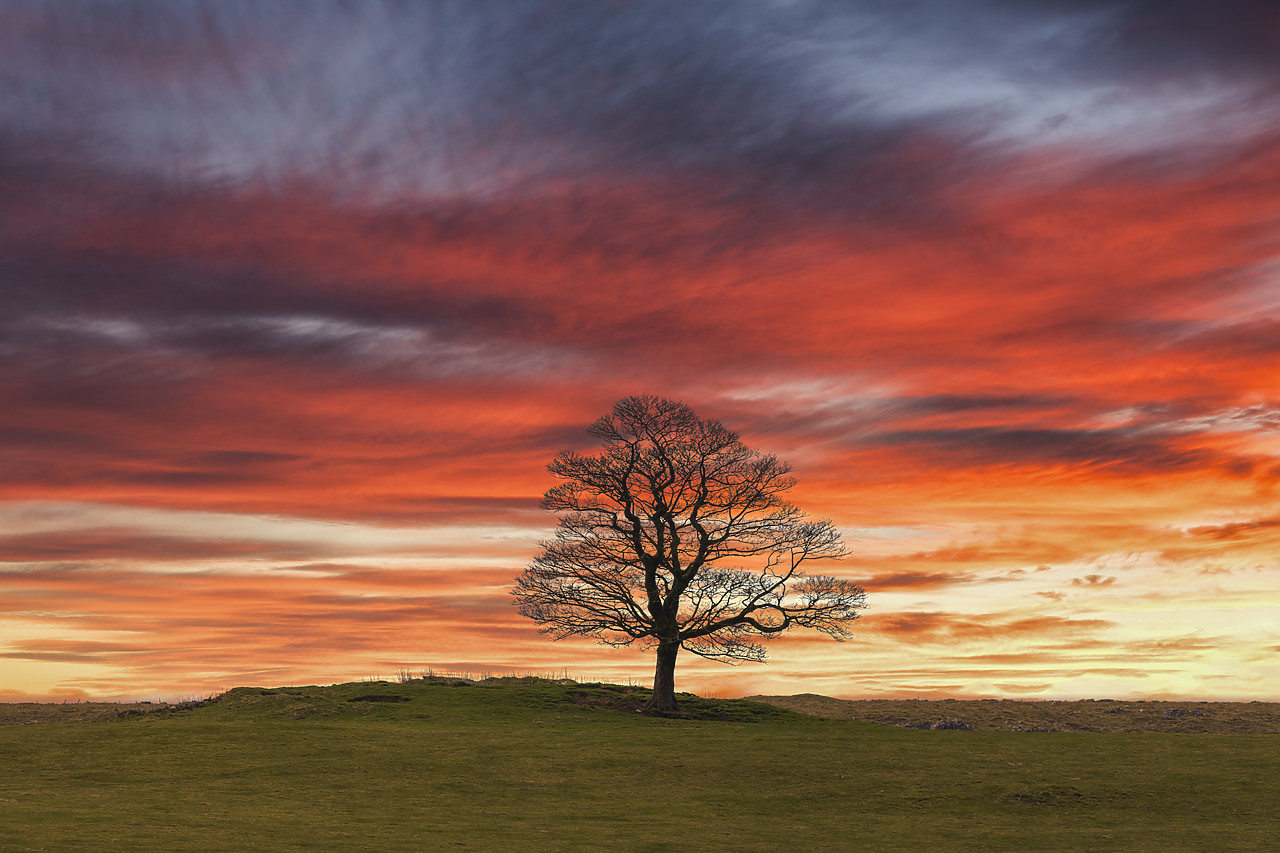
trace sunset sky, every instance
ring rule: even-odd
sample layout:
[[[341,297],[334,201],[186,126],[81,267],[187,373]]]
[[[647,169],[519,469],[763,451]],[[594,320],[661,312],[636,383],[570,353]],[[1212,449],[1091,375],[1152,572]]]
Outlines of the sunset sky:
[[[732,667],[682,656],[676,688],[726,696],[810,692],[845,697],[1280,699],[1280,5],[1270,0],[786,0],[604,2],[0,2],[0,698],[181,698],[246,685],[330,683],[427,669],[649,681],[652,653],[544,638],[511,606],[511,583],[555,525],[537,505],[556,451],[595,446],[584,429],[623,395],[650,393],[679,399],[795,465],[795,503],[840,527],[853,556],[824,568],[865,587],[870,607],[845,644],[800,631],[771,644],[770,663]]]

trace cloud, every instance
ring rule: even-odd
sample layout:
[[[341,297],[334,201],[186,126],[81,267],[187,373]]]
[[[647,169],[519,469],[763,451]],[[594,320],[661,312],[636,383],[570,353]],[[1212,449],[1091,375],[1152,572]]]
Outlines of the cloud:
[[[888,431],[877,434],[872,441],[877,444],[893,446],[926,446],[934,453],[948,455],[959,461],[980,465],[1000,464],[1059,465],[1137,473],[1156,471],[1174,471],[1205,467],[1218,461],[1211,453],[1196,447],[1179,447],[1175,436],[1150,436],[1119,429],[1105,430],[967,428],[957,429]]]
[[[1201,652],[1209,652],[1219,649],[1225,641],[1224,637],[1187,636],[1179,638],[1163,640],[1152,640],[1133,643],[1128,645],[1128,649],[1134,653],[1154,659],[1165,658],[1183,659]]]
[[[1206,525],[1190,528],[1187,532],[1194,537],[1202,537],[1214,540],[1242,540],[1256,538],[1257,533],[1263,536],[1271,536],[1274,529],[1280,527],[1280,519],[1264,519],[1259,521],[1238,522],[1221,525]]]
[[[1234,565],[1234,569],[1268,567],[1275,548],[1280,541],[1280,521],[1272,518],[1263,518],[1252,521],[1232,522],[1225,524],[1192,526],[1180,536],[1170,538],[1161,551],[1162,558],[1175,563],[1200,565],[1202,573],[1231,573],[1233,567],[1220,565],[1221,561],[1228,560]]]
[[[1034,683],[1012,682],[996,682],[992,685],[1004,693],[1027,694],[1044,693],[1053,687],[1053,682]]]
[[[0,572],[0,586],[6,589],[4,617],[64,634],[0,643],[0,657],[20,661],[94,663],[116,667],[132,684],[172,690],[180,685],[165,683],[171,678],[188,679],[191,672],[218,673],[217,678],[233,680],[248,678],[269,661],[273,673],[296,673],[324,671],[326,658],[343,654],[348,660],[399,653],[406,659],[449,654],[458,647],[490,648],[519,639],[536,643],[536,632],[521,621],[504,597],[477,597],[470,592],[477,585],[506,583],[511,570],[458,573],[353,569],[323,577],[277,573],[237,574],[200,573],[162,574],[129,569],[58,568],[34,571]],[[123,631],[128,640],[98,638],[103,634],[119,636]]]
[[[655,0],[633,5],[548,2],[511,2],[501,12],[466,4],[322,4],[301,21],[280,7],[231,4],[119,3],[110,14],[90,4],[52,13],[18,6],[8,11],[12,59],[0,68],[24,97],[8,105],[13,115],[44,116],[55,103],[77,131],[132,170],[157,159],[183,176],[284,181],[301,177],[337,186],[344,195],[391,194],[524,193],[532,183],[555,184],[588,173],[639,173],[698,180],[721,198],[747,189],[803,205],[809,195],[850,210],[887,215],[930,179],[903,151],[923,152],[935,170],[946,164],[928,156],[930,144],[946,144],[938,127],[849,110],[846,95],[814,83],[813,44],[835,28],[857,28],[864,15],[833,5],[758,6],[747,14],[735,3],[683,4]],[[866,184],[863,193],[832,193],[832,180]],[[50,123],[29,120],[33,131],[51,132]]]
[[[972,576],[960,576],[943,573],[905,572],[880,574],[858,580],[858,585],[868,592],[878,592],[936,588],[961,583],[973,582]]]
[[[284,679],[344,654],[356,666],[406,655],[475,662],[487,655],[539,660],[505,601],[504,585],[554,522],[536,507],[556,451],[591,446],[583,428],[623,394],[653,392],[684,399],[797,465],[797,504],[852,531],[875,530],[839,570],[904,609],[867,616],[867,643],[961,643],[1086,653],[1092,632],[1108,638],[1121,670],[1150,632],[1105,609],[1042,617],[1068,599],[1030,569],[1051,564],[1084,589],[1125,573],[1109,590],[1139,608],[1156,569],[1166,596],[1185,603],[1195,583],[1241,584],[1275,563],[1275,429],[1277,132],[1270,6],[1239,0],[1213,10],[1185,2],[772,3],[578,2],[317,4],[304,16],[285,5],[230,2],[17,3],[0,8],[0,486],[0,549],[25,572],[3,576],[24,602],[19,622],[85,633],[49,644],[16,628],[15,654],[86,656],[157,681],[225,653],[228,673]],[[152,657],[111,652],[112,631],[138,630],[155,643]],[[34,503],[78,514],[28,529]],[[900,676],[933,686],[962,683],[940,671]],[[571,660],[600,661],[598,649],[559,645]],[[1084,676],[999,675],[1009,685]],[[278,665],[262,650],[297,640]],[[412,559],[460,569],[445,580]]]
[[[945,643],[994,642],[1032,636],[1042,639],[1095,635],[1112,626],[1112,622],[1105,619],[1079,619],[1051,616],[1014,616],[1007,614],[980,614],[966,615],[936,611],[908,611],[891,614],[869,614],[860,621],[864,629],[894,637],[903,642],[918,643]]]
[[[94,561],[121,559],[153,561],[229,559],[290,559],[313,558],[327,550],[322,544],[255,541],[242,538],[230,539],[198,539],[179,536],[150,534],[144,531],[108,528],[23,534],[0,537],[0,558],[5,562],[53,562],[65,560]]]
[[[1105,29],[1099,27],[1094,48],[1087,52],[1094,57],[1113,54],[1112,64],[1147,74],[1182,78],[1205,72],[1226,75],[1243,75],[1255,79],[1275,72],[1280,66],[1276,53],[1280,47],[1280,17],[1274,5],[1261,0],[1231,0],[1210,9],[1192,0],[1162,2],[1143,0],[1135,3],[1111,3],[1118,13]]]

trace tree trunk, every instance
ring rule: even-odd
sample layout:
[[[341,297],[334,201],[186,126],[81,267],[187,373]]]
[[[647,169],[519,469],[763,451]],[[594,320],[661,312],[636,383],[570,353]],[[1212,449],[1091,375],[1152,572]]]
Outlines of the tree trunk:
[[[674,678],[675,666],[680,644],[678,640],[663,640],[658,644],[652,697],[644,708],[651,711],[673,711],[677,709],[674,687]]]

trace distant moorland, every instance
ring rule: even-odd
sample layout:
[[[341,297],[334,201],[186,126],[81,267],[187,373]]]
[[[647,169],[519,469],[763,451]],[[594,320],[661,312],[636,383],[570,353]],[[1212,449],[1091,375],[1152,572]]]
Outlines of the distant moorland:
[[[747,698],[811,715],[833,719],[844,719],[915,728],[946,728],[949,721],[960,722],[954,728],[990,731],[1036,732],[1099,732],[1122,733],[1149,732],[1189,733],[1280,733],[1280,702],[1209,702],[1109,700],[1051,701],[1030,700],[843,700],[812,694],[789,696],[753,696]]]

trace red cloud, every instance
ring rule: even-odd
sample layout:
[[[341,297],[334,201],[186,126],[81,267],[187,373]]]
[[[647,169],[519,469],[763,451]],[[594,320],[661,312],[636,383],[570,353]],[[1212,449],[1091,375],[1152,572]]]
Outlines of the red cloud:
[[[0,324],[9,356],[0,361],[0,498],[12,503],[75,502],[477,531],[462,549],[486,568],[446,573],[363,566],[386,551],[93,526],[47,533],[10,525],[0,537],[0,558],[39,567],[0,575],[11,660],[108,663],[126,678],[154,685],[199,669],[211,679],[282,678],[397,659],[599,661],[598,649],[570,644],[547,649],[506,603],[505,586],[551,520],[536,508],[553,453],[590,442],[583,428],[621,394],[645,390],[681,397],[798,464],[797,504],[848,527],[855,551],[859,528],[899,530],[841,568],[875,593],[930,593],[1035,566],[1079,565],[1108,554],[1143,554],[1202,570],[1226,559],[1273,567],[1280,548],[1275,510],[1275,381],[1280,365],[1271,288],[1280,141],[1262,137],[1226,156],[1167,173],[1125,162],[1055,183],[1059,161],[1000,163],[965,180],[914,185],[929,197],[916,214],[866,218],[809,179],[816,203],[755,185],[731,194],[712,176],[594,173],[508,197],[429,198],[395,207],[338,203],[319,189],[139,185],[86,159],[37,170],[6,158],[1,250],[15,285]],[[1104,612],[1068,618],[940,611],[924,603],[898,613],[873,610],[860,627],[869,637],[911,643],[1079,644],[1114,627]],[[176,571],[234,560],[308,572]],[[832,154],[820,176],[858,176],[853,164]],[[1075,586],[1121,586],[1112,575],[1086,574]],[[961,157],[938,136],[927,157]],[[961,684],[944,673],[911,676],[935,685]],[[77,639],[43,639],[51,625]]]

